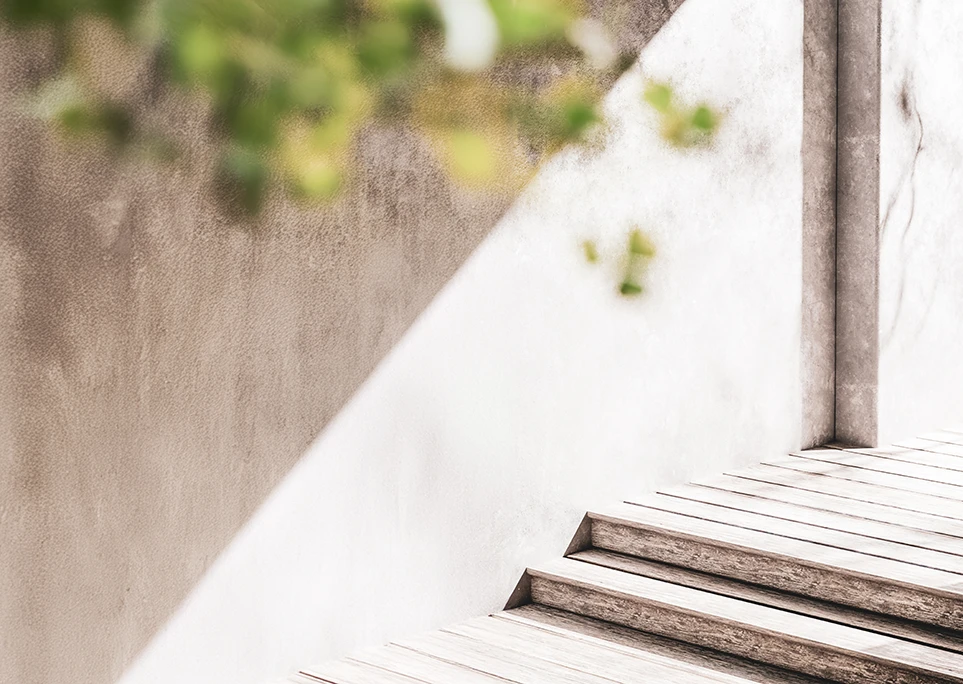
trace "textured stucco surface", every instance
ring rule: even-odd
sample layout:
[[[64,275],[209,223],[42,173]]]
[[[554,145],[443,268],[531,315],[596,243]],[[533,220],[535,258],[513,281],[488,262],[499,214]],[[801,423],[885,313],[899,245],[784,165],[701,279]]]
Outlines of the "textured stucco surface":
[[[449,186],[424,149],[404,135],[372,134],[362,154],[371,171],[356,190],[329,212],[306,212],[287,205],[273,207],[259,226],[237,226],[213,206],[204,184],[186,170],[159,172],[92,153],[67,154],[39,127],[16,113],[15,91],[43,66],[36,50],[4,38],[0,66],[0,158],[0,327],[3,358],[0,388],[0,516],[3,537],[0,541],[0,683],[114,682],[248,518],[509,205],[508,198],[465,193]],[[205,164],[201,117],[174,102],[165,102],[195,143],[198,164]]]
[[[955,111],[963,100],[963,86],[957,74],[963,59],[960,29],[963,24],[963,5],[949,0],[883,0],[882,29],[880,183],[880,336],[879,418],[882,441],[958,423],[963,412],[963,269],[959,268],[963,254],[963,132]]]
[[[836,253],[836,391],[835,439],[850,444],[875,446],[878,438],[879,310],[879,249],[880,79],[880,0],[838,0],[837,132]]]
[[[366,171],[355,190],[329,211],[307,211],[275,201],[259,224],[242,226],[216,209],[202,180],[183,167],[160,171],[92,151],[67,150],[18,110],[20,91],[43,77],[47,66],[42,35],[0,35],[0,550],[0,682],[98,684],[117,681],[264,500],[510,205],[510,197],[452,189],[418,140],[401,132],[371,132],[361,148]],[[198,108],[170,96],[153,102],[143,65],[118,53],[118,47],[93,32],[88,56],[103,84],[167,119],[201,168],[211,161]],[[641,48],[681,2],[592,2],[593,7],[616,5],[622,44]],[[275,644],[260,642],[251,657],[266,659]],[[367,477],[362,461],[344,463]],[[341,498],[340,515],[350,516],[350,506]],[[239,650],[251,645],[230,632]],[[380,626],[377,614],[357,618]]]
[[[639,104],[642,77],[635,70],[618,83],[606,102],[614,121],[611,137],[599,152],[565,152],[542,172],[256,513],[122,679],[125,684],[226,681],[251,683],[282,675],[295,666],[500,608],[526,565],[561,553],[586,508],[656,486],[783,453],[800,445],[800,397],[803,15],[802,0],[688,0],[641,55],[647,75],[677,78],[685,98],[704,97],[726,109],[726,122],[714,150],[680,154],[661,145],[652,113]],[[659,249],[646,298],[629,302],[615,297],[616,273],[583,263],[578,242],[596,236],[604,252],[619,249],[635,221],[650,231]]]
[[[827,443],[833,439],[835,433],[836,221],[837,15],[835,3],[818,0],[804,0],[804,26],[803,139],[802,145],[803,187],[801,374],[803,389],[802,446],[806,448]]]

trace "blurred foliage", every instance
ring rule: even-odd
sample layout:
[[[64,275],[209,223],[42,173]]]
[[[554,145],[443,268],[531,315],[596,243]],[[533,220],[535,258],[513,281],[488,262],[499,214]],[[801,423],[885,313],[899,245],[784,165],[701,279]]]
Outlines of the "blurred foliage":
[[[632,56],[617,54],[600,25],[586,18],[581,0],[0,0],[0,18],[18,27],[45,26],[55,37],[58,57],[54,76],[35,94],[43,114],[69,135],[100,134],[120,149],[139,148],[158,158],[169,158],[179,151],[173,136],[164,136],[136,104],[173,88],[195,93],[208,104],[219,157],[217,188],[249,212],[257,212],[273,184],[283,185],[291,195],[308,200],[325,200],[337,195],[350,175],[357,136],[370,123],[404,121],[424,134],[455,179],[470,185],[520,186],[544,157],[566,144],[580,141],[599,119],[599,76],[615,76],[633,62]],[[515,68],[547,63],[549,59],[564,72],[545,86],[534,87],[510,76]],[[133,60],[135,64],[106,64],[106,78],[91,66],[90,54],[112,52],[111,43],[125,46],[115,61]],[[139,69],[133,92],[116,92],[112,71]]]
[[[642,230],[636,227],[629,232],[625,243],[617,257],[617,266],[619,274],[618,293],[625,297],[633,297],[644,293],[644,280],[651,260],[656,254],[654,243]],[[598,247],[593,240],[585,240],[582,244],[582,249],[586,261],[592,264],[598,263],[602,260]]]
[[[692,106],[685,106],[678,103],[678,99],[670,84],[650,81],[645,87],[643,98],[659,115],[661,120],[660,131],[663,138],[673,146],[687,148],[710,143],[721,121],[721,115],[706,104],[702,103]]]
[[[586,261],[593,264],[598,262],[600,257],[597,245],[591,240],[586,240],[582,242],[582,248]]]
[[[369,125],[402,123],[422,133],[454,179],[466,185],[512,189],[522,186],[545,157],[567,144],[582,142],[600,121],[601,83],[610,82],[636,61],[634,54],[619,54],[600,23],[587,18],[583,0],[0,0],[0,20],[16,27],[45,29],[53,40],[56,61],[51,75],[33,94],[34,110],[69,136],[102,136],[115,150],[133,150],[158,161],[175,159],[191,141],[178,140],[175,121],[165,121],[158,100],[173,90],[189,93],[205,102],[218,160],[213,182],[226,206],[256,215],[271,189],[279,186],[296,199],[319,202],[336,197],[350,179],[358,136]],[[669,84],[649,82],[642,98],[659,114],[661,136],[674,147],[687,148],[711,142],[722,117],[707,104],[683,105]],[[646,235],[634,228],[618,261],[620,295],[641,295],[647,266],[656,251]],[[584,257],[593,264],[603,259],[594,241],[582,242]]]

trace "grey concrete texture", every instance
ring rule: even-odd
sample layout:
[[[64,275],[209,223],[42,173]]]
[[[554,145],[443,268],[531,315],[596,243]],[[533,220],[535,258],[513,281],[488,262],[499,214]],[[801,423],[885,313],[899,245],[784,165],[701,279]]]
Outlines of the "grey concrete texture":
[[[802,444],[804,448],[825,444],[833,439],[835,432],[835,375],[836,203],[836,78],[837,20],[835,3],[822,0],[807,0],[804,4],[804,29],[803,134],[802,153],[803,173],[801,375],[803,386]]]
[[[219,210],[202,176],[183,169],[158,170],[92,150],[66,150],[41,126],[14,112],[16,95],[45,65],[26,41],[3,37],[1,80],[0,153],[0,308],[4,310],[0,501],[0,597],[0,681],[25,683],[114,682],[242,525],[502,214],[511,198],[491,193],[469,193],[450,185],[423,144],[406,133],[372,133],[362,144],[363,178],[335,207],[310,211],[276,200],[257,224],[239,224]],[[202,116],[173,101],[158,105],[180,119],[200,166],[208,162]]]
[[[403,131],[370,131],[361,144],[362,173],[354,187],[331,208],[308,210],[274,197],[258,223],[242,223],[220,211],[202,174],[183,167],[158,169],[94,149],[66,148],[50,132],[18,111],[18,96],[45,75],[50,66],[43,36],[0,34],[0,404],[0,681],[27,684],[100,684],[117,680],[246,521],[504,212],[512,198],[492,192],[469,192],[450,185],[421,140]],[[191,161],[203,170],[212,163],[202,111],[175,96],[144,104],[190,144]],[[637,48],[650,38],[682,2],[621,3],[630,10],[623,40]],[[144,73],[134,61],[116,84],[120,88],[141,88]]]
[[[838,0],[837,204],[836,273],[836,396],[835,437],[842,443],[875,446],[878,430],[879,316],[879,154],[880,132],[880,26],[881,6],[879,0]]]

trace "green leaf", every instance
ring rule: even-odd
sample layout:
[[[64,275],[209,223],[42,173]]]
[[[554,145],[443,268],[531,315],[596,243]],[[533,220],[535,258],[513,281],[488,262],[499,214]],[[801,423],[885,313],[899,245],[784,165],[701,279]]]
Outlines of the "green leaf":
[[[497,171],[498,165],[496,153],[483,135],[473,131],[462,130],[448,132],[444,137],[452,172],[458,178],[469,183],[480,183],[492,180]]]
[[[640,295],[643,291],[641,286],[630,280],[626,279],[620,285],[619,291],[621,295],[629,297]]]
[[[699,105],[692,115],[691,122],[694,128],[704,132],[712,132],[715,128],[717,124],[717,118],[714,112],[706,105]]]
[[[655,247],[649,238],[639,229],[635,229],[630,232],[629,237],[628,249],[631,254],[647,257],[655,256]]]
[[[510,48],[515,47],[531,47],[565,39],[565,32],[574,17],[566,2],[555,0],[489,0],[492,9],[499,27],[503,43]]]
[[[179,70],[186,80],[196,82],[209,82],[217,77],[225,62],[226,47],[223,42],[221,34],[203,24],[195,24],[179,37],[174,49],[175,56]]]
[[[389,20],[370,24],[365,27],[358,46],[358,59],[363,69],[369,74],[383,76],[405,70],[414,56],[414,46],[406,26],[398,20]]]
[[[582,242],[582,247],[585,258],[589,263],[597,263],[599,259],[599,253],[594,242],[590,240],[586,240]]]
[[[672,98],[672,90],[669,85],[661,83],[651,83],[646,88],[643,96],[645,101],[658,111],[663,113],[668,111],[670,107]]]

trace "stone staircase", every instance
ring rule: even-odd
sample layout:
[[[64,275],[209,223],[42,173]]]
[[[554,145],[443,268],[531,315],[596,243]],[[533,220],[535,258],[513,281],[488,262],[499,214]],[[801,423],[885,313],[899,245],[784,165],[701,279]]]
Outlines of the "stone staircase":
[[[564,558],[527,570],[505,611],[297,673],[293,681],[336,684],[490,682],[529,684],[576,682],[797,682],[896,683],[963,682],[963,433],[942,432],[886,449],[820,449],[639,498],[587,514]]]

